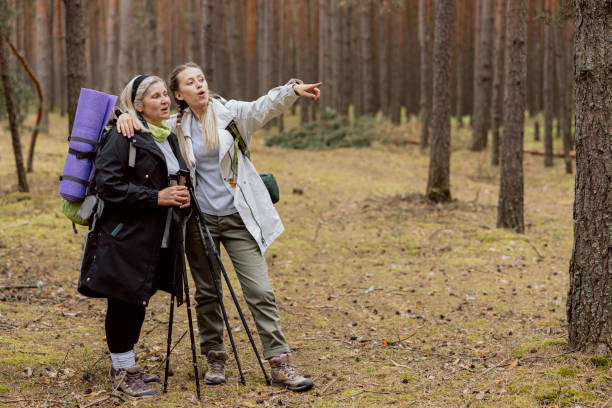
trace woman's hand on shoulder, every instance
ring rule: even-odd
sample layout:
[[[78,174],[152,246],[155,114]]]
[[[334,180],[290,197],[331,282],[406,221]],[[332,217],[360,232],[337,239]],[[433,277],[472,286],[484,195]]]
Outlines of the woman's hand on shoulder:
[[[318,100],[320,96],[320,91],[319,86],[321,86],[323,82],[319,82],[314,84],[294,84],[293,89],[297,95],[308,98],[314,101]]]
[[[127,113],[122,113],[117,120],[116,126],[118,132],[124,136],[129,138],[133,137],[135,130],[140,130],[140,127],[136,124],[131,116]]]

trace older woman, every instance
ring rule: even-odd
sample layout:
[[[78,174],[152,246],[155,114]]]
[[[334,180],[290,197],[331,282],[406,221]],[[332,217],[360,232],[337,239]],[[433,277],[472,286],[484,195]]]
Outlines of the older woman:
[[[175,67],[170,76],[170,87],[178,107],[178,114],[167,121],[170,128],[176,131],[183,155],[192,173],[196,197],[217,247],[222,243],[230,257],[242,288],[245,299],[254,318],[263,347],[263,353],[272,368],[272,383],[296,391],[306,391],[313,387],[312,380],[299,374],[291,364],[291,353],[281,327],[274,292],[270,284],[264,251],[285,230],[268,192],[257,171],[243,150],[236,148],[235,140],[227,126],[234,122],[248,152],[253,133],[264,126],[268,121],[284,112],[301,97],[318,100],[320,84],[305,84],[296,80],[271,90],[265,95],[252,102],[230,100],[226,102],[211,97],[207,82],[201,67],[191,62]],[[204,378],[207,384],[220,384],[225,382],[224,368],[227,355],[223,342],[223,320],[214,285],[194,217],[187,224],[186,242],[187,256],[196,286],[195,294],[201,352],[207,356],[208,368]],[[133,133],[133,121],[125,114],[119,118],[118,126],[124,135]],[[218,276],[219,272],[216,267],[213,272]]]
[[[116,383],[115,388],[131,396],[140,397],[154,395],[158,392],[147,384],[159,380],[158,376],[146,373],[135,362],[134,347],[139,337],[149,299],[159,289],[172,293],[182,303],[182,275],[185,267],[182,234],[186,209],[190,203],[189,194],[185,186],[170,186],[168,176],[188,168],[181,156],[176,137],[164,123],[169,116],[170,101],[165,83],[160,77],[142,75],[132,79],[121,93],[120,106],[140,128],[131,142],[118,133],[116,127],[112,127],[105,135],[95,161],[96,170],[93,189],[104,202],[104,211],[89,231],[79,279],[79,292],[90,297],[104,297],[108,299],[105,329],[112,362],[112,376]]]

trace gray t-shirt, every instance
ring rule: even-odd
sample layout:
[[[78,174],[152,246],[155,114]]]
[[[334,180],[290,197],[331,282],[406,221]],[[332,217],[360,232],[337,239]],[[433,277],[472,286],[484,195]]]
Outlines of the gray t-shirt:
[[[175,174],[179,173],[180,167],[178,161],[167,139],[162,143],[155,141],[155,142],[160,149],[164,155],[168,171],[168,175]],[[171,209],[168,207],[167,216],[161,248],[167,248],[168,244],[169,232],[171,220]]]
[[[193,151],[196,162],[196,178],[197,182],[195,191],[199,206],[205,214],[217,216],[223,216],[236,213],[237,211],[233,204],[234,199],[232,194],[228,189],[224,183],[221,175],[219,163],[219,150],[210,151],[206,149],[202,133],[202,126],[192,115],[191,126],[191,134]]]

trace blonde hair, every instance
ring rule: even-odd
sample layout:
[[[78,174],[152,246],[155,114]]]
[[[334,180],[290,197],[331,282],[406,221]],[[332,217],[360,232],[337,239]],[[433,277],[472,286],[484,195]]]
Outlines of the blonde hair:
[[[169,77],[169,84],[170,90],[177,105],[177,118],[175,134],[177,135],[180,150],[183,157],[188,164],[189,162],[186,152],[186,144],[181,125],[184,113],[189,106],[185,101],[176,99],[175,92],[180,91],[178,76],[184,70],[190,68],[196,68],[203,72],[202,68],[198,65],[192,62],[188,62],[174,68]],[[205,145],[208,151],[218,149],[219,145],[219,137],[217,129],[216,117],[211,106],[210,90],[209,90],[203,116],[199,119],[202,126],[202,132]]]
[[[136,76],[130,80],[123,90],[120,96],[120,107],[123,112],[128,113],[135,123],[140,127],[140,131],[150,134],[150,130],[146,127],[144,125],[140,119],[135,107],[139,105],[142,106],[144,98],[149,87],[155,83],[161,82],[166,86],[165,80],[157,76],[148,76],[140,83],[136,91],[136,94],[134,98],[134,102],[132,102],[132,91],[134,81],[140,76]]]

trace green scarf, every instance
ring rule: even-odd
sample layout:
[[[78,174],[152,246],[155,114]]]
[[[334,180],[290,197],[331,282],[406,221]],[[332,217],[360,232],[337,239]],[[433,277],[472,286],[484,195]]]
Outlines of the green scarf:
[[[168,136],[170,135],[171,131],[166,125],[162,123],[162,126],[157,126],[151,123],[147,122],[147,125],[149,129],[154,140],[160,143],[161,143],[165,142]]]

